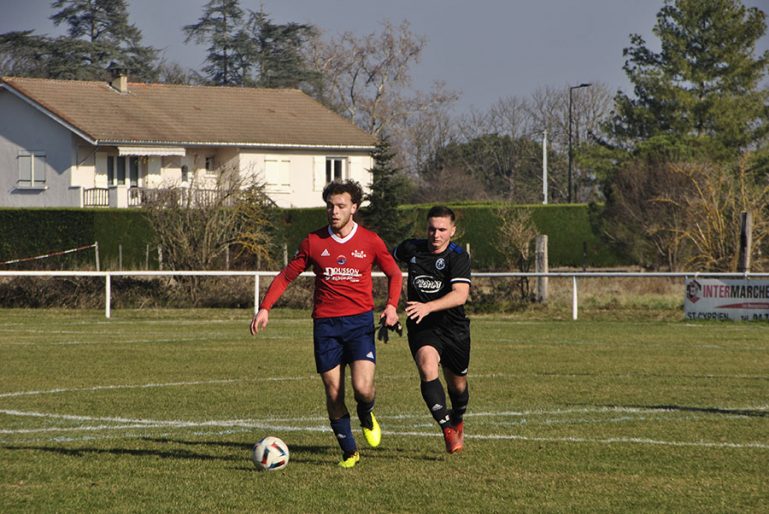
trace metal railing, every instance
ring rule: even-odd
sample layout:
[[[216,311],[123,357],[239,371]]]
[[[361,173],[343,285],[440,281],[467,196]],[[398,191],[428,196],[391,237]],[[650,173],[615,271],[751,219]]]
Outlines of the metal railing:
[[[112,277],[159,277],[182,276],[235,277],[254,277],[254,313],[259,310],[260,281],[261,277],[275,277],[279,272],[273,271],[84,271],[0,271],[0,277],[24,276],[29,277],[102,277],[105,281],[105,318],[111,318]],[[769,278],[769,273],[733,272],[550,272],[546,273],[528,272],[475,272],[472,277],[505,278],[525,277],[534,278],[571,278],[572,288],[572,320],[578,320],[578,283],[579,279],[596,278],[714,278],[748,279],[753,278]],[[315,277],[313,272],[304,272],[299,275],[305,277]],[[385,277],[383,272],[373,272],[372,277]]]

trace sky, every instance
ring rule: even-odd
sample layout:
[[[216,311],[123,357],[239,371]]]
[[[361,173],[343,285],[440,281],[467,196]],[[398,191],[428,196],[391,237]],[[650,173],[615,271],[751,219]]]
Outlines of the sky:
[[[664,0],[472,0],[284,0],[240,0],[241,8],[256,10],[261,6],[275,23],[309,23],[330,34],[352,32],[360,36],[381,31],[383,21],[388,20],[397,25],[407,19],[413,32],[428,39],[420,62],[411,69],[414,88],[428,91],[434,82],[441,81],[450,89],[461,94],[456,111],[484,110],[500,99],[514,96],[526,98],[542,87],[562,88],[587,82],[605,84],[611,91],[632,89],[624,74],[622,50],[629,45],[629,34],[641,33],[651,48],[657,48],[652,29]],[[198,21],[208,0],[128,0],[130,21],[142,31],[144,44],[161,49],[166,60],[199,70],[205,58],[205,47],[191,43],[185,45],[182,27]],[[50,0],[0,0],[0,33],[30,28],[39,34],[58,35],[62,33],[48,18],[54,13]],[[745,0],[745,5],[769,11],[769,0]],[[758,51],[769,50],[769,36],[764,36]]]

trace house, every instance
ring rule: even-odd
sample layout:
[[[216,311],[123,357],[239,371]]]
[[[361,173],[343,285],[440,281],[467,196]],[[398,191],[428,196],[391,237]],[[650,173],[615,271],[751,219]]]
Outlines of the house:
[[[72,81],[9,77],[0,77],[0,207],[118,207],[141,206],[144,191],[170,186],[204,188],[215,183],[223,169],[236,169],[243,178],[254,178],[264,184],[267,195],[280,207],[322,207],[321,191],[328,182],[336,178],[357,180],[366,189],[371,184],[372,152],[376,139],[298,90],[129,83],[125,73],[114,73],[112,82]]]

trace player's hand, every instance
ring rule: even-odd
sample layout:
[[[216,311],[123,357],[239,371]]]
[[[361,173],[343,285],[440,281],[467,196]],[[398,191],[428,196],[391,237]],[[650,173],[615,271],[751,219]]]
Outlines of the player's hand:
[[[384,319],[385,323],[389,328],[399,323],[399,320],[397,312],[396,307],[390,304],[388,304],[385,308],[379,319]]]
[[[268,311],[264,309],[260,309],[253,317],[250,326],[250,332],[252,336],[258,333],[260,328],[265,329],[269,321],[269,316]]]
[[[413,301],[409,301],[406,306],[405,311],[409,319],[415,320],[416,325],[420,323],[422,319],[432,312],[430,307],[428,303],[422,303]]]
[[[403,332],[402,326],[399,321],[396,321],[395,325],[391,326],[387,325],[384,317],[380,317],[380,327],[377,334],[377,339],[385,343],[389,343],[389,331],[394,331],[400,336],[402,336]]]

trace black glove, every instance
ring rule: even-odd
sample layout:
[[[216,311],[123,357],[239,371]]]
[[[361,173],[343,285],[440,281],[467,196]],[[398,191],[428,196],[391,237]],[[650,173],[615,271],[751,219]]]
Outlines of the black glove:
[[[402,336],[403,331],[401,323],[398,321],[395,325],[391,326],[387,326],[385,318],[380,318],[380,326],[378,330],[377,339],[385,343],[389,343],[389,331],[394,331],[400,336]]]

